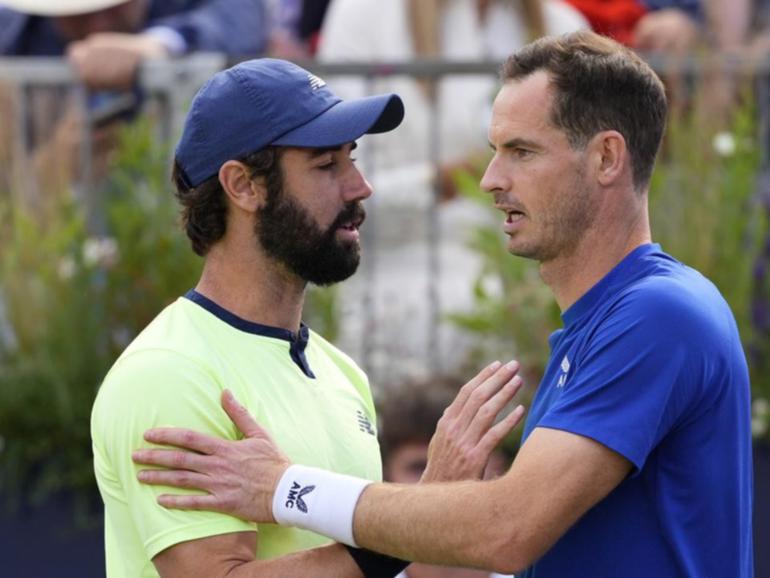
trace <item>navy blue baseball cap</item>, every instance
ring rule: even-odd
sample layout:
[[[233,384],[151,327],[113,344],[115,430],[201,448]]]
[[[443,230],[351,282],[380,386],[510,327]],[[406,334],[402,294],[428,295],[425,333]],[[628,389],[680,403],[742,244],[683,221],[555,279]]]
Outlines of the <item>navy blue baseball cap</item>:
[[[364,134],[390,131],[400,124],[404,115],[404,107],[399,95],[386,94],[345,101],[333,94],[324,81],[300,67],[287,61],[266,58],[246,61],[214,75],[199,91],[192,102],[176,152],[176,159],[187,185],[193,188],[217,174],[221,166],[228,160],[242,158],[269,145],[316,148],[333,147],[354,141]]]

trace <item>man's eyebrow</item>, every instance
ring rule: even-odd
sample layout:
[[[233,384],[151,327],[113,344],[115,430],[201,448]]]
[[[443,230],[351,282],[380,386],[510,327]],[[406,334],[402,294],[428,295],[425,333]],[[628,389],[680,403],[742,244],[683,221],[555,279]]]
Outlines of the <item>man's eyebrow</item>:
[[[315,148],[309,149],[310,156],[311,160],[330,152],[336,152],[342,150],[344,145],[338,145],[338,146]],[[357,142],[353,141],[350,145],[350,151],[356,150],[357,146]]]
[[[540,145],[534,141],[522,138],[517,137],[503,143],[502,148],[504,149],[527,148],[540,148]],[[493,143],[489,142],[488,144],[493,151],[498,149]]]

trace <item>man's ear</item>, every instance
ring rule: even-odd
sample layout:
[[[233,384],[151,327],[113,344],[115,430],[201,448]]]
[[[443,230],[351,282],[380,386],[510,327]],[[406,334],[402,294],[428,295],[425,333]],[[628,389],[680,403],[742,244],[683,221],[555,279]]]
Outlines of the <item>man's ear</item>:
[[[242,210],[249,213],[256,213],[263,205],[266,198],[266,190],[264,179],[260,177],[251,178],[249,167],[240,161],[230,160],[221,165],[218,176],[220,182],[231,203]]]
[[[630,177],[631,173],[630,158],[625,139],[618,131],[611,130],[598,132],[589,143],[592,155],[595,160],[595,175],[598,182],[604,186],[612,185],[624,176],[627,170]]]

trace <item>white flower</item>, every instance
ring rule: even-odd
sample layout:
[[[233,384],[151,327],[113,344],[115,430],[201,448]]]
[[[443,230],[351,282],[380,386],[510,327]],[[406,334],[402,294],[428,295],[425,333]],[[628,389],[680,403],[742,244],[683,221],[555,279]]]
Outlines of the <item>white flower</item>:
[[[764,436],[770,426],[770,403],[767,399],[761,398],[754,399],[752,406],[752,416],[751,425],[753,437],[760,437]]]
[[[712,141],[712,145],[714,149],[720,156],[727,157],[733,156],[735,154],[737,146],[734,136],[728,132],[720,132],[715,135]]]
[[[119,256],[117,243],[115,239],[110,237],[91,237],[84,242],[82,252],[84,263],[90,267],[97,266],[106,267],[110,267],[116,264]]]
[[[76,270],[76,264],[74,259],[70,256],[66,256],[59,260],[57,271],[59,278],[63,281],[67,281],[73,278],[75,274]]]

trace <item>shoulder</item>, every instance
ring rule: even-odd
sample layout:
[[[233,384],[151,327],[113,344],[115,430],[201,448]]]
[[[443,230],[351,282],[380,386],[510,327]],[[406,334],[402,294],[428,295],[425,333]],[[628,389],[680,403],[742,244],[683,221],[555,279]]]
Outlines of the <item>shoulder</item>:
[[[194,309],[188,309],[182,299],[165,309],[129,346],[108,372],[98,392],[92,416],[94,424],[110,428],[118,420],[135,420],[149,424],[162,420],[185,420],[186,413],[205,413],[205,408],[212,404],[217,407],[222,386],[215,368],[215,363],[206,352],[204,330],[195,326]]]
[[[357,383],[364,383],[368,386],[368,379],[366,374],[352,358],[340,349],[324,338],[319,334],[311,330],[309,342],[313,348],[339,368],[346,376],[350,380]]]
[[[730,329],[732,317],[729,307],[715,286],[701,274],[689,267],[672,259],[668,261],[658,261],[648,272],[626,287],[612,309],[618,314],[642,328],[649,327],[665,328],[671,337],[689,336],[694,337],[705,331],[714,331],[721,333]],[[700,334],[704,339],[709,336]]]

